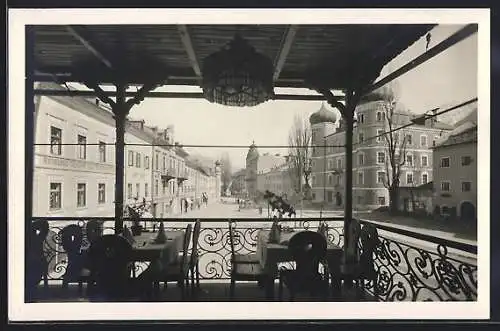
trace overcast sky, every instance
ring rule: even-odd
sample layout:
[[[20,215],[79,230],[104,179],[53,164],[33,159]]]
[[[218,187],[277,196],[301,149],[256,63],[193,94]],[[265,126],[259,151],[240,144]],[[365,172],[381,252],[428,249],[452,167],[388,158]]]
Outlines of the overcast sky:
[[[184,145],[250,145],[254,140],[257,145],[286,145],[289,128],[291,127],[295,114],[308,116],[320,108],[322,102],[314,101],[270,101],[253,108],[233,108],[210,103],[203,99],[158,99],[148,98],[130,111],[130,119],[144,119],[147,125],[163,128],[172,123],[175,127],[175,139]],[[477,35],[475,34],[401,77],[396,81],[400,91],[400,102],[413,111],[419,113],[443,105],[455,104],[477,96]],[[425,51],[425,37],[413,45],[383,69],[381,77],[405,64]],[[440,25],[431,32],[430,48],[462,27],[453,25]],[[227,150],[231,158],[234,170],[244,167],[247,148]],[[197,153],[216,158],[222,154],[223,150],[219,148],[196,148]],[[286,149],[279,150],[273,149],[267,151],[286,153]],[[163,88],[160,90],[175,90],[172,88]],[[261,153],[265,150],[260,148]],[[308,91],[301,92],[312,93]]]

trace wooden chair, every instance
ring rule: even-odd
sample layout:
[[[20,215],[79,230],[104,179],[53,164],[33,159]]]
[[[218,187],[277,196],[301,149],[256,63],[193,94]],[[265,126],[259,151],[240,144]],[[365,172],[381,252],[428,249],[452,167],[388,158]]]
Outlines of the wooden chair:
[[[69,283],[78,283],[79,294],[82,295],[82,286],[83,282],[88,282],[90,278],[90,268],[84,264],[86,256],[82,254],[81,249],[83,238],[83,231],[81,227],[75,224],[64,227],[61,231],[61,237],[62,245],[67,255],[67,265],[65,274],[63,276],[63,288],[67,289]]]
[[[29,300],[33,299],[37,291],[38,285],[43,278],[44,284],[44,289],[47,290],[48,286],[48,263],[44,251],[43,246],[49,231],[49,223],[45,220],[37,220],[32,223],[29,243],[27,255],[28,260],[27,264],[26,283]]]
[[[195,223],[194,227],[193,236],[192,247],[192,251],[189,258],[190,264],[191,284],[191,288],[192,296],[195,298],[198,293],[199,289],[199,275],[200,277],[199,268],[199,262],[198,245],[199,237],[201,229],[201,221],[198,219]]]
[[[236,281],[255,281],[261,283],[265,276],[263,272],[262,268],[258,260],[254,254],[250,254],[250,257],[246,257],[245,255],[237,254],[235,251],[235,239],[236,235],[233,226],[231,222],[229,222],[229,238],[231,250],[231,273],[230,294],[230,298],[234,300],[235,294],[235,285]]]
[[[315,297],[321,297],[326,300],[328,297],[328,290],[329,284],[328,273],[323,274],[319,272],[319,265],[325,259],[327,250],[327,243],[325,237],[318,232],[308,231],[303,231],[294,235],[290,240],[288,245],[288,249],[296,265],[295,270],[280,270],[279,277],[279,299],[283,300],[283,288],[285,284],[290,293],[290,300],[294,301],[296,294],[306,292]]]
[[[176,282],[181,292],[181,298],[183,301],[186,297],[186,289],[189,288],[189,270],[190,262],[188,250],[192,233],[192,225],[188,224],[185,231],[183,243],[183,250],[178,261],[173,262],[167,265],[155,264],[153,261],[150,265],[139,277],[141,281],[153,286],[153,291],[155,296],[159,296],[159,283],[164,282],[164,288],[167,289],[168,282]]]
[[[96,285],[93,288],[91,300],[100,301],[126,301],[134,297],[136,288],[132,278],[130,278],[131,271],[130,266],[130,262],[132,255],[132,247],[126,239],[118,235],[104,235],[93,242],[89,249],[88,255],[90,264],[91,276]]]
[[[353,220],[349,229],[351,240],[348,247],[346,248],[351,259],[347,260],[343,259],[339,267],[330,266],[332,278],[332,284],[334,284],[334,294],[341,297],[342,280],[348,288],[352,287],[352,282],[354,281],[359,291],[360,283],[365,279],[373,280],[377,276],[373,266],[373,253],[378,242],[378,235],[376,227],[370,224],[366,225],[361,228],[358,220]],[[363,249],[361,255],[359,250],[360,238]]]

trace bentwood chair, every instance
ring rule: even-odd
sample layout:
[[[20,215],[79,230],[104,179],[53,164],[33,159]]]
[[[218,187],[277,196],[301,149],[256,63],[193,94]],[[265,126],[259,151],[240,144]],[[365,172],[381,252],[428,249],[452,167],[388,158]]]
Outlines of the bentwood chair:
[[[86,257],[81,251],[83,239],[83,231],[81,227],[75,224],[64,227],[61,231],[61,237],[62,245],[67,255],[67,265],[65,273],[63,276],[63,288],[67,289],[69,283],[78,283],[79,294],[82,295],[82,286],[83,282],[89,282],[90,278],[90,269],[84,265]]]
[[[133,280],[130,276],[131,272],[131,266],[130,262],[132,255],[132,245],[120,235],[109,235],[104,235],[95,240],[90,246],[88,254],[92,279],[95,283],[92,291],[91,300],[102,301],[127,301],[133,298],[136,294],[136,288]]]
[[[320,263],[325,260],[327,249],[327,243],[325,237],[318,232],[308,231],[303,231],[293,235],[288,244],[288,249],[295,263],[295,270],[291,270],[281,269],[279,275],[279,294],[280,302],[283,298],[283,289],[284,285],[288,288],[290,295],[290,300],[294,301],[297,294],[308,292],[311,296],[324,298],[325,302],[328,297],[329,281],[327,273],[320,273]]]
[[[188,251],[192,233],[192,225],[188,224],[185,231],[183,242],[183,249],[182,254],[178,260],[164,266],[160,261],[156,261],[157,263],[152,262],[148,268],[139,276],[140,281],[149,285],[149,291],[151,291],[151,284],[153,287],[153,295],[157,297],[159,296],[160,281],[164,283],[164,288],[167,289],[167,284],[170,282],[176,282],[178,287],[180,288],[181,296],[182,301],[186,298],[186,291],[189,287],[189,262]]]
[[[259,283],[263,281],[265,276],[262,268],[260,264],[258,259],[252,254],[249,256],[236,253],[235,245],[236,245],[235,241],[240,238],[236,234],[233,226],[231,220],[229,223],[229,238],[231,250],[231,273],[230,294],[230,298],[234,300],[235,294],[235,289],[236,281],[255,281]]]
[[[45,220],[37,220],[32,223],[31,228],[30,239],[28,249],[27,274],[27,285],[28,297],[32,300],[37,291],[37,286],[43,278],[44,284],[44,289],[48,289],[48,263],[44,251],[43,246],[49,232],[49,223]]]
[[[200,276],[199,267],[199,258],[198,247],[199,237],[201,229],[201,222],[199,219],[195,222],[193,234],[192,249],[191,254],[189,258],[190,263],[191,285],[191,289],[193,297],[196,297],[198,293],[200,285],[199,280]]]

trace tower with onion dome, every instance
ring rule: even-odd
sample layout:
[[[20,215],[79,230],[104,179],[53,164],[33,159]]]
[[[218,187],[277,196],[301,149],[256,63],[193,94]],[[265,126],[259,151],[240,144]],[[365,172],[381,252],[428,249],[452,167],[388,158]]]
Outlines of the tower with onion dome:
[[[312,136],[311,170],[313,174],[310,181],[311,189],[311,199],[317,201],[326,201],[324,188],[326,187],[326,177],[320,174],[326,172],[326,158],[329,153],[329,149],[326,146],[326,137],[334,133],[336,129],[337,115],[334,111],[328,109],[324,102],[322,103],[321,108],[310,116],[309,121],[311,126]]]

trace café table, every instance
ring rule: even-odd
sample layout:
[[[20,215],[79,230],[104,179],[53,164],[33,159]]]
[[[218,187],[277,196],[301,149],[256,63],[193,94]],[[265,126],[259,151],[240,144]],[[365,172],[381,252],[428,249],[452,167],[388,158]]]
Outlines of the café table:
[[[267,277],[266,286],[266,293],[268,298],[270,299],[274,298],[274,281],[278,276],[278,264],[281,263],[294,261],[288,249],[288,243],[292,236],[300,231],[288,231],[280,233],[280,243],[269,243],[269,238],[270,230],[260,230],[258,234],[256,253],[264,273]],[[343,248],[330,242],[327,242],[327,249],[326,260],[331,273],[335,274],[340,266]]]
[[[153,233],[147,232],[133,237],[134,241],[132,245],[132,262],[145,262],[158,263],[161,265],[166,265],[177,262],[180,254],[183,248],[184,235],[184,231],[165,231],[165,235],[166,239],[165,242],[159,243],[155,242],[158,233]],[[135,278],[135,267],[133,272]]]

